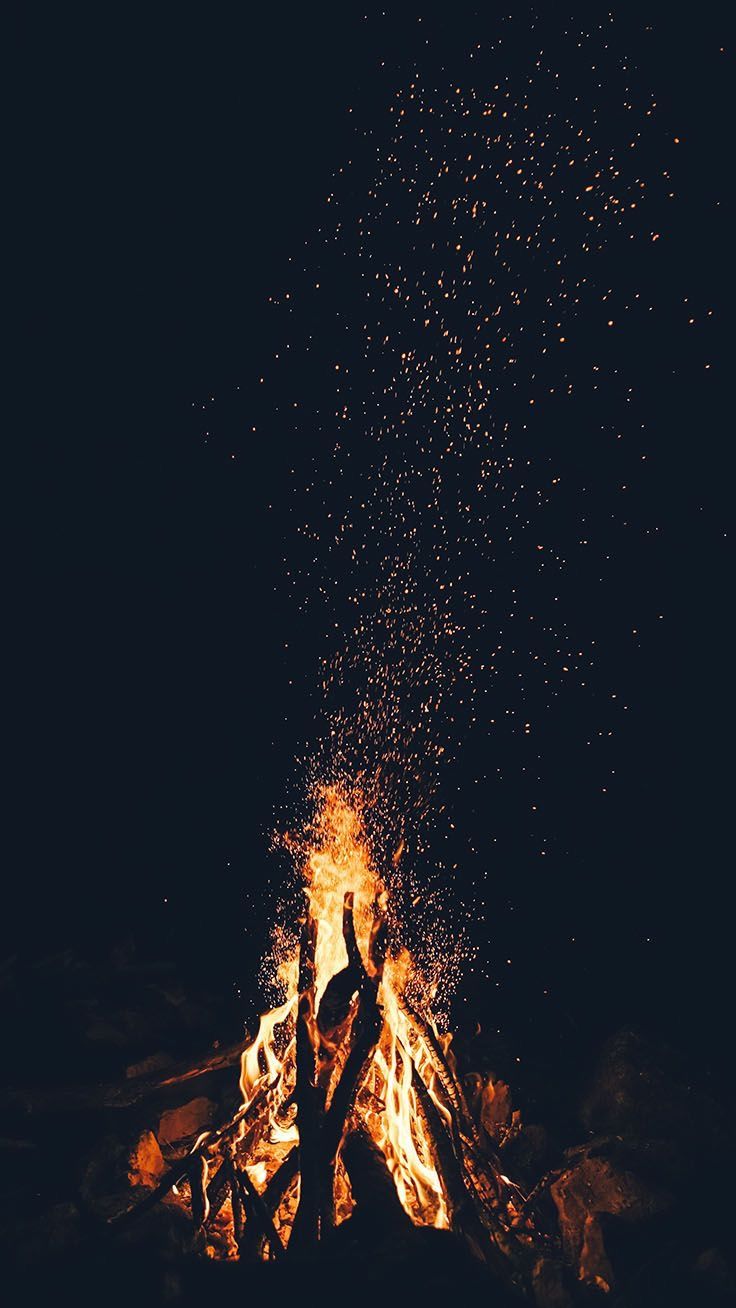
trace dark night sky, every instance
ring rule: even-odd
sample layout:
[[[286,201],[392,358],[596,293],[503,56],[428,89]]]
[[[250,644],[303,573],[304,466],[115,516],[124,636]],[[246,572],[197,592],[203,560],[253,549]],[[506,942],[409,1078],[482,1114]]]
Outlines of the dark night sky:
[[[292,757],[312,730],[321,617],[299,616],[281,578],[282,516],[296,513],[288,472],[300,460],[303,434],[270,418],[255,382],[285,330],[266,302],[290,284],[289,256],[302,261],[334,174],[353,147],[353,122],[378,123],[388,94],[418,61],[430,79],[453,76],[453,60],[497,23],[493,6],[452,5],[451,24],[435,6],[335,7],[141,19],[38,14],[18,20],[23,70],[13,103],[18,223],[11,252],[20,294],[13,324],[19,358],[5,390],[14,411],[7,443],[25,455],[18,480],[7,480],[9,585],[11,829],[5,949],[104,945],[131,930],[144,948],[201,961],[221,986],[247,985],[265,941],[260,889],[278,873],[266,849],[273,816],[293,781]],[[515,783],[523,746],[513,737],[474,735],[450,775],[456,826],[479,843],[493,831],[495,867],[478,944],[502,986],[491,991],[520,1044],[529,1019],[543,1027],[542,987],[549,985],[580,1040],[625,1018],[655,1021],[707,1046],[719,1018],[732,930],[725,908],[728,743],[726,669],[729,384],[723,327],[727,306],[727,35],[714,6],[704,5],[695,25],[676,14],[622,12],[615,40],[634,55],[642,87],[656,87],[660,121],[683,137],[667,238],[647,289],[661,304],[654,331],[643,317],[629,327],[620,362],[634,380],[654,466],[637,490],[640,514],[660,526],[660,543],[646,552],[616,536],[612,579],[589,623],[598,635],[598,683],[615,685],[633,708],[607,760],[617,779],[605,801],[586,784],[586,760],[570,743],[598,712],[588,697],[570,695],[546,721],[544,800],[549,851],[544,878],[529,863],[524,786]],[[688,338],[675,308],[685,295],[715,310],[713,326]],[[303,354],[290,378],[316,404],[320,386]],[[632,612],[640,614],[644,636],[635,659],[621,633]],[[291,341],[315,324],[298,307],[287,323]],[[565,469],[577,466],[575,434],[559,452]],[[313,435],[310,456],[328,459],[329,440]],[[482,793],[468,795],[488,750]],[[595,504],[605,518],[607,491],[602,477]],[[482,1004],[488,993],[477,979],[468,985]],[[580,571],[580,606],[591,592]],[[319,330],[331,331],[329,300]],[[255,413],[262,435],[248,439]],[[501,758],[509,778],[494,779]],[[513,958],[513,981],[500,965]]]

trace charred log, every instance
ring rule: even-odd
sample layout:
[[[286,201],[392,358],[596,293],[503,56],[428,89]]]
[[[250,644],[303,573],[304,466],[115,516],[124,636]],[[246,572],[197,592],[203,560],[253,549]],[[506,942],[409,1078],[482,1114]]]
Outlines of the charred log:
[[[347,1021],[351,1011],[354,997],[360,986],[360,974],[350,965],[334,975],[327,986],[321,1000],[317,1016],[317,1026],[323,1040],[329,1045],[339,1039],[341,1029]]]
[[[258,1191],[248,1176],[246,1169],[237,1169],[233,1171],[240,1196],[248,1218],[258,1227],[261,1234],[270,1247],[272,1255],[274,1259],[281,1257],[284,1253],[284,1247],[274,1225],[272,1217],[263,1197]]]
[[[34,1086],[3,1091],[0,1097],[0,1108],[22,1107],[25,1112],[35,1114],[57,1114],[93,1111],[107,1109],[128,1109],[180,1085],[236,1066],[247,1044],[242,1041],[197,1057],[194,1061],[188,1060],[167,1068],[156,1075],[131,1078],[123,1083],[58,1087]]]
[[[203,1225],[208,1213],[208,1206],[206,1189],[207,1173],[207,1165],[203,1154],[198,1154],[192,1163],[188,1174],[190,1186],[192,1217],[196,1231],[200,1229]]]
[[[223,1188],[224,1192],[230,1194],[233,1222],[233,1233],[240,1254],[244,1253],[246,1225],[246,1215],[241,1192],[236,1173],[234,1158],[230,1155],[223,1166],[226,1178]],[[214,1216],[211,1209],[210,1220]]]
[[[369,1135],[361,1129],[347,1133],[341,1148],[340,1155],[348,1175],[356,1208],[353,1220],[369,1228],[373,1234],[379,1235],[388,1230],[411,1228],[412,1224],[400,1202],[383,1154]]]
[[[206,1220],[210,1223],[214,1221],[227,1199],[230,1192],[230,1173],[229,1160],[225,1160],[220,1166],[208,1185],[207,1192],[208,1214]],[[234,1217],[235,1212],[233,1207]]]
[[[314,964],[317,931],[315,921],[307,914],[302,934],[300,954],[299,996],[296,1033],[296,1090],[300,1187],[299,1202],[293,1225],[290,1249],[294,1252],[311,1250],[315,1247],[319,1238],[321,1176],[319,1139],[321,1116],[321,1090],[317,1083],[315,1045],[312,1033],[315,1027],[314,1008]]]
[[[441,1046],[429,1024],[413,1007],[404,996],[401,1002],[402,1008],[417,1039],[421,1040],[432,1067],[439,1080],[452,1112],[453,1123],[469,1140],[477,1142],[478,1132],[467,1105],[462,1087]]]

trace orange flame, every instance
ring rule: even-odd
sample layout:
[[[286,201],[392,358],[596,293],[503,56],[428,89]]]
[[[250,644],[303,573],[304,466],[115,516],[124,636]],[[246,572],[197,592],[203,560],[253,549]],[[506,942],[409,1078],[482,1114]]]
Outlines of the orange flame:
[[[448,1205],[417,1096],[414,1067],[421,1072],[426,1085],[431,1087],[435,1076],[423,1066],[401,999],[410,978],[416,986],[416,974],[410,954],[405,949],[388,957],[380,975],[372,960],[372,942],[388,900],[386,885],[375,866],[363,819],[363,802],[335,785],[321,789],[316,818],[303,841],[289,843],[298,849],[309,914],[316,926],[313,1001],[303,1009],[310,1023],[310,1031],[332,1057],[338,1047],[318,1032],[316,1018],[330,982],[340,973],[349,978],[350,960],[343,927],[344,904],[350,905],[361,969],[377,986],[377,1002],[383,1025],[354,1110],[352,1123],[367,1131],[382,1153],[404,1210],[416,1224],[445,1228],[450,1226]],[[242,1056],[240,1080],[242,1120],[259,1094],[268,1100],[267,1127],[254,1133],[241,1124],[236,1143],[247,1147],[246,1164],[251,1181],[262,1193],[300,1135],[294,1095],[296,1080],[296,1017],[299,1004],[299,948],[295,942],[277,969],[285,990],[284,1002],[261,1016],[258,1032]],[[348,1178],[338,1158],[335,1180],[335,1217],[338,1224],[349,1216],[353,1206]],[[282,1239],[289,1240],[296,1204],[294,1194],[285,1196],[274,1221]],[[441,1118],[448,1118],[447,1105],[430,1090]],[[350,1003],[355,1004],[360,983],[356,982]]]

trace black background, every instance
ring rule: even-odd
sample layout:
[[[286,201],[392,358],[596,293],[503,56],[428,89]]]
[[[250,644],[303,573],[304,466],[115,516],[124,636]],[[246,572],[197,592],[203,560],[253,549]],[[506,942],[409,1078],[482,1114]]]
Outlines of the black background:
[[[324,7],[144,16],[26,12],[16,20],[21,56],[10,121],[17,172],[10,199],[19,222],[7,251],[19,282],[4,450],[24,457],[6,479],[8,603],[6,613],[10,850],[6,872],[4,954],[73,945],[94,952],[131,933],[141,950],[177,957],[195,978],[200,968],[231,998],[234,985],[251,992],[268,925],[259,904],[262,887],[279,872],[266,850],[274,812],[290,782],[293,754],[312,727],[311,679],[319,636],[300,620],[296,679],[283,647],[294,631],[294,614],[277,587],[278,530],[265,505],[281,501],[293,452],[285,436],[248,442],[245,424],[234,450],[204,441],[203,401],[222,396],[221,431],[234,430],[247,410],[248,388],[269,348],[265,301],[317,222],[330,176],[350,146],[349,103],[367,120],[416,55],[416,12],[394,4],[385,10]],[[455,803],[460,827],[491,806],[502,890],[490,883],[486,953],[503,984],[468,978],[470,1000],[498,1012],[514,1053],[544,1039],[547,1022],[583,1045],[624,1019],[654,1023],[719,1066],[731,1057],[721,1030],[731,947],[727,695],[729,593],[724,536],[727,524],[730,386],[722,324],[708,340],[709,375],[672,366],[669,340],[641,330],[639,385],[643,413],[672,455],[659,458],[653,493],[664,542],[642,572],[635,550],[619,558],[618,587],[639,587],[642,611],[668,614],[618,680],[635,704],[615,760],[619,782],[611,804],[581,796],[575,771],[550,769],[545,792],[552,851],[542,884],[523,867],[513,786]],[[645,14],[622,16],[664,116],[681,130],[686,146],[670,235],[659,273],[663,295],[675,281],[724,315],[728,224],[717,202],[727,191],[725,37],[715,7],[699,6],[697,24],[672,8],[644,39]],[[494,19],[489,7],[418,10],[440,39],[425,59],[445,62]],[[599,657],[621,663],[614,636]]]

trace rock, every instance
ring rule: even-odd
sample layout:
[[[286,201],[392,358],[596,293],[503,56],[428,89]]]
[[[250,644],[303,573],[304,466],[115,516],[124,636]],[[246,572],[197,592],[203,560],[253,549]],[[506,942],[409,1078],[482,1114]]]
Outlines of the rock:
[[[581,1103],[581,1119],[586,1129],[597,1134],[615,1134],[635,1136],[672,1138],[692,1133],[694,1126],[694,1092],[687,1072],[674,1052],[662,1042],[631,1029],[623,1029],[610,1038],[604,1045],[590,1085]]]
[[[512,1107],[509,1087],[503,1080],[497,1079],[492,1075],[484,1077],[477,1073],[472,1073],[465,1076],[464,1083],[468,1104],[475,1119],[480,1121],[491,1139],[497,1140],[503,1136],[512,1119]]]
[[[40,1216],[23,1222],[2,1234],[12,1242],[12,1257],[22,1266],[36,1266],[39,1261],[67,1252],[79,1244],[82,1237],[82,1224],[79,1210],[74,1202],[68,1201],[53,1206]]]
[[[517,1181],[529,1189],[538,1181],[549,1166],[550,1152],[548,1136],[545,1127],[539,1124],[525,1125],[503,1145],[500,1151],[505,1171]]]
[[[704,1294],[708,1303],[732,1303],[736,1297],[736,1282],[726,1258],[719,1248],[710,1248],[702,1252],[696,1260],[693,1271],[693,1278],[698,1294]]]
[[[668,1193],[648,1186],[632,1173],[617,1166],[609,1159],[597,1155],[583,1158],[559,1177],[549,1189],[556,1207],[565,1256],[578,1270],[578,1278],[601,1289],[610,1289],[614,1283],[614,1275],[605,1249],[599,1216],[605,1214],[633,1222],[648,1219],[667,1210],[673,1201]]]
[[[598,1215],[589,1213],[585,1219],[579,1265],[579,1279],[588,1285],[592,1285],[606,1293],[610,1292],[614,1284],[614,1274],[604,1244],[602,1227]]]
[[[157,1132],[158,1140],[165,1146],[172,1146],[197,1134],[209,1126],[213,1121],[215,1110],[215,1103],[204,1097],[198,1097],[176,1108],[169,1110],[162,1115]]]
[[[128,1151],[123,1143],[117,1136],[107,1134],[96,1141],[89,1152],[87,1161],[83,1168],[79,1188],[79,1193],[86,1206],[95,1212],[104,1197],[127,1186],[128,1164]]]
[[[153,1189],[164,1174],[166,1167],[158,1141],[151,1130],[144,1130],[130,1152],[128,1162],[128,1178],[131,1185]]]
[[[532,1289],[536,1308],[572,1308],[572,1300],[569,1293],[564,1285],[562,1268],[560,1264],[547,1257],[540,1257],[535,1265],[532,1274]]]
[[[108,1203],[112,1197],[122,1196],[128,1207],[131,1202],[130,1186],[153,1189],[165,1172],[166,1167],[156,1135],[147,1129],[127,1139],[109,1134],[97,1139],[90,1151],[80,1179],[79,1193],[85,1204],[90,1210],[106,1218],[109,1214]]]
[[[489,1079],[482,1092],[480,1114],[482,1124],[492,1138],[498,1138],[502,1131],[510,1122],[512,1113],[511,1097],[509,1087],[504,1081],[499,1080],[494,1083]]]

